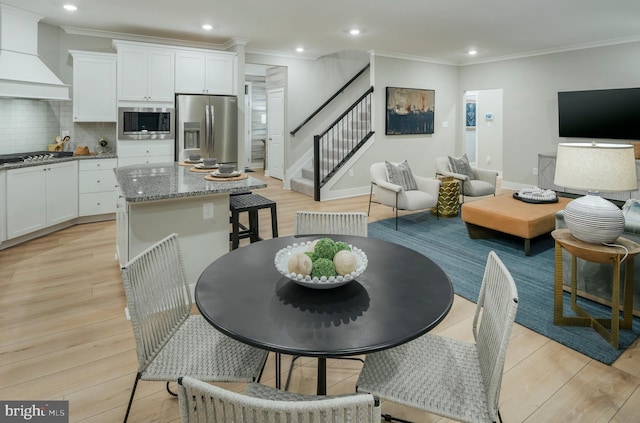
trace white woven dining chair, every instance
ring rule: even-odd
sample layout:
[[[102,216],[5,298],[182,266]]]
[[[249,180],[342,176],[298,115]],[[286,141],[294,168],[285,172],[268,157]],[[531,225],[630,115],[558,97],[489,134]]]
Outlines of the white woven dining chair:
[[[169,393],[169,382],[175,382],[179,377],[187,375],[208,381],[250,382],[258,379],[266,361],[268,352],[241,343],[232,339],[213,328],[201,315],[191,315],[192,298],[177,237],[174,233],[142,252],[122,267],[121,271],[128,308],[135,338],[138,358],[138,368],[124,420],[127,421],[139,380],[156,381],[166,381]]]
[[[365,362],[357,383],[357,391],[372,393],[378,397],[452,419],[467,422],[496,422],[500,417],[498,406],[504,363],[508,344],[517,309],[518,299],[517,289],[512,276],[493,250],[488,257],[473,323],[474,343],[428,334],[395,348],[367,355]],[[388,416],[394,420],[402,420]]]
[[[297,211],[294,223],[294,235],[330,234],[343,235],[367,236],[367,215],[363,212],[327,212]]]
[[[318,422],[327,423],[379,423],[381,418],[380,408],[371,394],[354,394],[335,396],[312,396],[289,393],[254,383],[249,383],[245,394],[235,393],[190,377],[185,377],[178,380],[178,394],[180,405],[180,412],[183,423],[223,423],[240,422],[263,423],[281,422],[296,423]]]
[[[294,225],[294,235],[305,235],[324,234],[361,236],[365,237],[368,235],[367,214],[363,212],[325,212],[303,211],[297,211],[295,216]],[[288,389],[294,364],[300,356],[294,356],[291,362],[284,390]],[[281,353],[276,353],[276,371],[280,371]],[[360,358],[342,357],[343,359],[363,361]]]

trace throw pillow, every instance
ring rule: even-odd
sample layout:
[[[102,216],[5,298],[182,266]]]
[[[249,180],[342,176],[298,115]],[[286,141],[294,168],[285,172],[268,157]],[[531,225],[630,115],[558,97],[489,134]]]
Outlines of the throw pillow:
[[[408,163],[406,159],[402,162],[397,164],[398,165],[385,161],[387,173],[387,177],[388,181],[394,184],[399,185],[406,191],[413,190],[417,190],[417,185],[410,168]]]
[[[452,172],[468,176],[470,180],[476,179],[473,172],[467,156],[465,153],[462,157],[457,158],[449,156],[449,165]]]

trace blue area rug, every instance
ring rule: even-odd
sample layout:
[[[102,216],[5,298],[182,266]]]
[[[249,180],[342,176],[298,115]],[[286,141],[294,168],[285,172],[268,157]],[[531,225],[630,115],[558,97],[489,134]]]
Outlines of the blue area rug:
[[[531,241],[531,249],[529,257],[524,255],[523,239],[506,235],[493,239],[470,239],[464,223],[459,217],[437,219],[427,212],[400,217],[397,232],[393,218],[368,224],[368,236],[396,243],[418,251],[436,262],[449,276],[453,284],[455,293],[474,302],[477,300],[487,258],[490,251],[495,251],[511,273],[517,285],[519,296],[519,303],[516,322],[577,351],[606,364],[612,364],[640,334],[640,319],[634,317],[633,330],[620,330],[620,347],[617,351],[593,329],[589,327],[557,326],[553,324],[554,243],[550,235],[539,237]],[[592,315],[605,318],[610,316],[611,308],[580,298],[577,302]],[[569,304],[570,296],[565,292],[564,315],[573,315]]]

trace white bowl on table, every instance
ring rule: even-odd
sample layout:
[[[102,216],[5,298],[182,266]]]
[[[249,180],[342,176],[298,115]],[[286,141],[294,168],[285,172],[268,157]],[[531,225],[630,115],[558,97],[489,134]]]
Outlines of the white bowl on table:
[[[276,253],[274,262],[277,270],[284,276],[298,284],[309,288],[318,289],[329,289],[338,287],[346,284],[360,276],[366,270],[368,263],[367,255],[360,249],[354,246],[350,245],[351,251],[356,255],[356,270],[343,276],[340,275],[332,276],[328,278],[324,276],[320,278],[289,272],[288,267],[289,260],[297,254],[311,251],[310,249],[312,241],[295,243],[280,250]]]

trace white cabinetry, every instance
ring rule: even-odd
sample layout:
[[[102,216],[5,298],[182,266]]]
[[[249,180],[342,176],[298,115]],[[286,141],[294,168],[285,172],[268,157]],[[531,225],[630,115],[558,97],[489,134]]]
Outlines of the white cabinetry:
[[[6,172],[0,170],[0,245],[6,238],[6,203]]]
[[[6,175],[7,197],[7,240],[73,219],[78,216],[78,164],[76,160],[66,162],[8,170]]]
[[[117,58],[116,54],[76,51],[70,50],[73,60],[73,122],[116,122],[116,80]]]
[[[174,51],[168,48],[151,46],[140,43],[134,43],[119,41],[113,41],[117,49],[118,62],[117,69],[118,101],[155,102],[161,102],[174,103]]]
[[[118,166],[125,166],[137,164],[159,163],[174,162],[174,140],[134,140],[128,141],[118,140]]]
[[[176,93],[233,94],[235,93],[236,54],[227,52],[217,52],[194,50],[177,50],[175,57],[176,68],[175,73],[175,91]]]
[[[116,180],[113,168],[117,168],[117,159],[92,159],[79,161],[79,216],[87,216],[114,213],[116,210],[116,196],[115,192]]]

